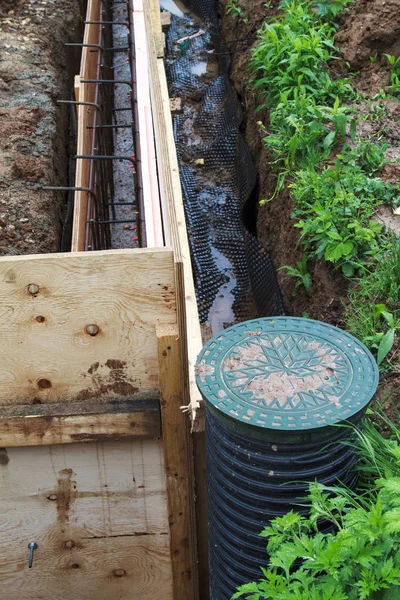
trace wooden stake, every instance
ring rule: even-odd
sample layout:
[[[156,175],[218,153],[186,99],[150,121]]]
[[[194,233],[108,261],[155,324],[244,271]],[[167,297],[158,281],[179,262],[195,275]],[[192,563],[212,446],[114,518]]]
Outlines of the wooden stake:
[[[196,592],[197,578],[193,575],[197,572],[196,549],[196,539],[194,519],[193,478],[192,476],[193,460],[193,453],[189,428],[189,418],[181,411],[182,399],[182,382],[179,335],[177,326],[160,325],[157,329],[160,392],[161,396],[161,418],[166,474],[170,532],[170,544],[174,586],[174,600],[193,600],[198,597]]]

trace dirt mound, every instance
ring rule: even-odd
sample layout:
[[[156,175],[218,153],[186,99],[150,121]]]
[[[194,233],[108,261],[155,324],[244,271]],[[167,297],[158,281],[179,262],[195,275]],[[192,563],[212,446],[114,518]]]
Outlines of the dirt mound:
[[[335,40],[345,60],[349,62],[352,69],[358,70],[370,65],[370,58],[377,54],[388,53],[397,57],[400,53],[400,0],[359,0],[349,5],[349,11],[343,14],[339,21],[340,29]]]

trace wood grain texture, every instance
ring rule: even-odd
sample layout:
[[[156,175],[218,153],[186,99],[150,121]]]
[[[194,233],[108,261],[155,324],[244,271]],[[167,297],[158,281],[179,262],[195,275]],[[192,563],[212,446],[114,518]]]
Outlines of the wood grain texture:
[[[164,57],[164,41],[162,31],[162,16],[160,10],[160,4],[159,0],[143,0],[149,2],[151,14],[153,35],[154,37],[154,41],[157,54],[158,57]]]
[[[200,326],[194,286],[190,251],[189,247],[175,143],[173,132],[168,89],[163,58],[158,58],[153,37],[151,16],[148,1],[143,4],[147,34],[149,69],[149,79],[153,114],[162,210],[164,224],[166,222],[171,244],[175,255],[175,272],[178,318],[181,335],[181,346],[183,370],[183,385],[184,403],[189,405],[194,430],[204,430],[204,418],[197,412],[203,402],[195,381],[194,367],[202,345]]]
[[[0,258],[0,406],[16,404],[86,401],[91,399],[119,397],[158,398],[158,370],[155,328],[158,323],[176,323],[173,259],[173,252],[167,249],[149,250],[141,249],[58,254]],[[99,333],[92,337],[85,329],[90,323],[99,327]],[[29,294],[28,287],[31,283],[39,288],[38,294]]]
[[[6,449],[0,457],[0,597],[9,600],[27,600],[35,597],[44,600],[128,600],[172,600],[172,578],[169,551],[169,538],[165,491],[165,480],[161,441],[140,441],[46,447]],[[35,551],[33,569],[28,569],[28,544],[35,540],[39,548]]]
[[[67,444],[81,442],[90,442],[126,439],[152,439],[161,437],[159,400],[117,400],[113,402],[102,402],[88,401],[84,403],[60,404],[40,404],[6,407],[0,408],[0,447],[10,447]]]
[[[164,245],[159,190],[157,172],[156,154],[154,140],[153,122],[149,86],[148,51],[143,9],[143,0],[133,0],[133,22],[135,53],[135,59],[134,63],[136,82],[136,97],[138,117],[137,125],[140,135],[140,164],[136,167],[141,169],[143,190],[144,216],[146,228],[146,235],[147,245],[159,247]],[[151,0],[145,0],[145,5]],[[158,15],[160,10],[158,5]]]
[[[174,598],[179,599],[191,600],[197,597],[197,569],[196,540],[194,515],[193,480],[191,476],[193,457],[188,419],[181,410],[182,400],[182,390],[179,335],[177,326],[159,325],[157,329],[158,352],[161,400],[161,409],[164,455],[166,474],[171,547],[170,551],[172,563],[174,587]]]
[[[94,106],[78,105],[77,110],[78,123],[77,136],[77,155],[91,154],[94,143],[95,129],[88,130],[86,126],[93,126],[97,117],[97,110]],[[71,251],[84,251],[88,198],[88,193],[84,191],[76,191],[74,195],[74,205],[73,226]],[[101,52],[92,47],[84,46],[81,54],[80,79],[98,79],[100,70]],[[75,183],[76,187],[89,188],[91,161],[77,158]],[[100,24],[85,24],[83,44],[101,44]],[[79,79],[79,102],[96,102],[96,83],[82,83]],[[100,21],[100,0],[88,0],[86,17],[86,21]]]

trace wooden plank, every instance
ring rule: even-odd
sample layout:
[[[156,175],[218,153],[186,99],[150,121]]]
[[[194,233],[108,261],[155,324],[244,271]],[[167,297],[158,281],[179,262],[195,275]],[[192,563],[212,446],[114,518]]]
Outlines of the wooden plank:
[[[78,546],[81,540],[104,537],[154,535],[169,536],[168,517],[166,499],[166,484],[162,440],[128,440],[102,443],[77,444],[23,448],[7,448],[2,450],[0,469],[3,484],[0,488],[0,538],[12,537],[16,546],[27,537],[34,539],[41,531],[42,541],[64,531]],[[5,554],[1,550],[0,557]]]
[[[172,576],[169,552],[168,518],[165,499],[165,479],[161,441],[152,440],[138,441],[129,442],[109,442],[102,444],[74,444],[66,446],[25,448],[14,448],[3,450],[0,471],[2,482],[0,489],[0,597],[9,600],[21,600],[33,597],[45,600],[62,600],[75,598],[81,600],[115,600],[128,598],[146,600],[172,600]],[[35,540],[39,547],[35,552],[33,568],[28,570],[28,553],[27,544]]]
[[[182,400],[182,390],[179,335],[178,326],[159,325],[157,329],[158,353],[161,400],[161,414],[165,465],[167,480],[167,488],[169,519],[171,540],[171,553],[174,587],[174,598],[179,599],[191,600],[197,597],[196,587],[197,583],[196,537],[193,511],[194,507],[191,472],[191,465],[193,458],[188,420],[181,410]]]
[[[162,57],[164,56],[164,43],[162,31],[162,18],[160,10],[160,4],[159,0],[145,0],[145,2],[149,2],[150,7],[152,27],[152,31],[155,47],[156,48],[157,56]]]
[[[24,542],[18,549],[7,547],[0,560],[0,596],[6,600],[25,600],[38,598],[45,600],[172,600],[173,596],[167,535],[150,536],[107,538],[85,540],[72,549],[61,549],[54,543],[48,544],[48,540],[39,541],[39,547],[35,552],[33,568],[28,570],[27,561],[27,549]]]
[[[9,447],[64,444],[83,442],[90,442],[126,439],[149,439],[161,437],[160,413],[158,400],[119,400],[112,402],[100,402],[90,401],[82,403],[48,405],[39,404],[13,407],[4,407],[0,409],[0,447]]]
[[[170,249],[132,249],[122,250],[8,257],[0,257],[0,406],[13,404],[69,402],[126,397],[145,398],[158,397],[158,367],[155,328],[158,323],[176,323],[173,253]],[[89,335],[87,328],[90,324],[99,329],[97,335]]]
[[[138,120],[137,126],[140,134],[140,163],[137,167],[141,169],[142,178],[144,213],[146,229],[147,246],[154,247],[164,246],[164,240],[162,226],[160,200],[158,184],[155,148],[149,86],[148,59],[148,52],[142,0],[133,0],[133,21],[135,52],[135,60],[133,64],[135,71]]]
[[[202,400],[195,381],[194,367],[199,353],[202,347],[201,334],[193,278],[190,251],[188,241],[176,149],[173,132],[168,90],[163,59],[157,59],[155,45],[151,33],[152,26],[148,3],[144,2],[144,11],[149,49],[149,76],[156,145],[158,173],[160,182],[161,202],[163,212],[164,228],[168,231],[175,256],[175,274],[179,328],[181,333],[181,346],[183,369],[184,401],[188,406],[192,419],[193,430],[203,430],[205,421],[199,411]]]
[[[195,430],[205,428],[198,411],[202,403],[202,399],[195,380],[195,366],[198,355],[202,347],[201,333],[194,285],[190,250],[188,240],[179,173],[179,169],[169,107],[169,100],[167,84],[163,60],[157,60],[158,78],[161,86],[162,102],[168,152],[168,156],[172,181],[172,192],[174,216],[170,218],[176,223],[177,246],[179,243],[182,266],[184,284],[183,295],[178,298],[183,302],[180,312],[180,318],[185,320],[185,328],[180,331],[186,331],[185,341],[186,347],[184,354],[187,358],[184,365],[187,365],[188,393],[187,401],[190,406]]]
[[[95,107],[86,105],[78,105],[77,110],[78,123],[77,140],[77,155],[92,154],[95,130],[88,130],[86,126],[93,126],[97,117]],[[75,191],[72,240],[71,248],[72,252],[85,250],[85,235],[87,215],[88,195],[85,191]],[[97,79],[99,74],[101,55],[101,51],[83,45],[81,58],[80,79]],[[91,161],[84,159],[77,159],[75,183],[76,187],[89,188]],[[86,24],[84,32],[83,44],[100,44],[101,38],[100,24]],[[96,102],[96,83],[80,83],[79,102]],[[100,0],[88,0],[86,17],[86,21],[101,21],[100,6]]]
[[[161,25],[162,29],[167,29],[170,27],[171,23],[171,13],[168,11],[163,11],[160,13],[161,21]]]

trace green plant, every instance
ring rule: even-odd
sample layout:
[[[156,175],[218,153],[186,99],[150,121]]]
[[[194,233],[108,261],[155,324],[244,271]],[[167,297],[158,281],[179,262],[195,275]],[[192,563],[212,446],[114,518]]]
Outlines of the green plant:
[[[363,341],[373,348],[377,349],[377,360],[378,364],[381,364],[383,360],[391,350],[394,344],[396,331],[400,328],[400,318],[395,319],[394,314],[388,311],[385,304],[376,304],[374,307],[374,314],[376,321],[384,320],[386,332],[382,331],[375,331],[374,335],[365,337]]]
[[[382,225],[372,220],[375,207],[383,202],[396,203],[398,192],[396,188],[371,175],[375,175],[382,167],[384,163],[383,157],[384,147],[378,148],[369,143],[361,142],[357,147],[344,146],[335,163],[324,168],[320,171],[308,168],[298,172],[291,189],[295,202],[295,209],[292,216],[297,220],[295,226],[301,230],[301,242],[311,258],[324,259],[342,268],[346,276],[353,276],[355,271],[363,269],[366,260],[380,251]]]
[[[294,296],[298,287],[303,286],[307,294],[310,295],[311,293],[312,283],[311,276],[307,269],[307,256],[305,253],[301,261],[296,262],[296,267],[286,266],[281,267],[280,270],[286,269],[287,274],[297,279],[293,293]]]
[[[368,485],[363,492],[358,493],[342,487],[328,488],[316,483],[311,484],[309,496],[310,514],[306,517],[292,511],[282,517],[277,518],[260,534],[268,539],[267,547],[269,562],[267,568],[261,568],[263,577],[258,581],[242,585],[232,598],[246,598],[250,600],[394,600],[399,597],[400,574],[400,463],[399,430],[391,424],[396,433],[392,441],[384,438],[370,421],[363,432],[359,432],[357,445],[360,451],[359,469]],[[320,525],[330,522],[334,529],[329,533],[321,533]]]
[[[370,268],[363,273],[363,277],[357,282],[357,286],[349,292],[349,302],[346,307],[344,319],[349,331],[364,342],[372,351],[378,355],[378,361],[381,365],[387,358],[395,342],[395,337],[400,321],[400,240],[396,235],[391,235],[379,250],[377,258],[379,265],[377,269],[373,263]]]
[[[240,18],[247,25],[249,21],[245,14],[243,9],[240,5],[240,0],[229,0],[226,10],[226,13],[234,18]]]
[[[390,84],[392,93],[397,93],[400,89],[400,56],[396,58],[395,56],[388,54],[383,54],[387,59],[390,71]]]
[[[330,19],[335,18],[343,9],[346,5],[354,0],[316,0],[315,4],[319,14],[323,17],[326,17]]]

